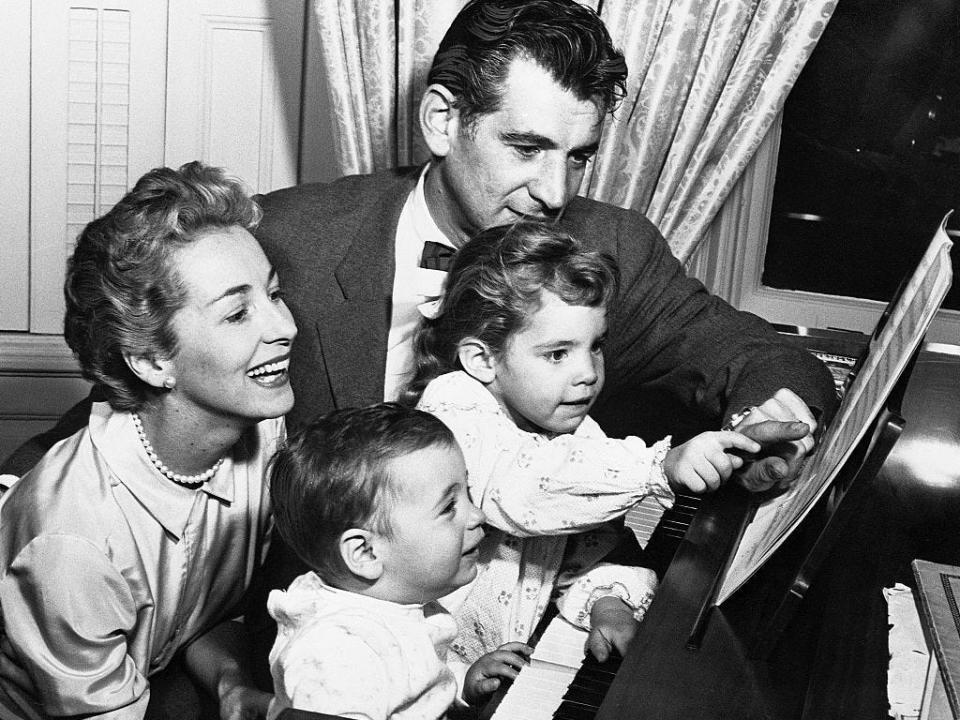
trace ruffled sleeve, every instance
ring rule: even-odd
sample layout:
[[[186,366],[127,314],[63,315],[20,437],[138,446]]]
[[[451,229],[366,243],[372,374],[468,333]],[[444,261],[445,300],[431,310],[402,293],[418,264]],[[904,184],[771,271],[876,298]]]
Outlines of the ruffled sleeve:
[[[649,568],[600,563],[579,575],[565,590],[557,600],[556,604],[561,615],[570,622],[587,630],[590,630],[590,617],[593,606],[600,598],[613,596],[623,601],[633,612],[634,619],[638,621],[642,620],[654,596],[658,584],[656,574]]]
[[[669,447],[669,437],[649,447],[639,438],[607,439],[594,421],[587,417],[576,433],[551,438],[521,430],[510,420],[484,386],[461,371],[439,377],[429,384],[418,407],[439,417],[452,430],[464,454],[468,471],[468,485],[473,501],[484,510],[489,524],[517,537],[578,533],[617,517],[648,495],[654,495],[664,507],[671,507],[674,497],[661,467]]]

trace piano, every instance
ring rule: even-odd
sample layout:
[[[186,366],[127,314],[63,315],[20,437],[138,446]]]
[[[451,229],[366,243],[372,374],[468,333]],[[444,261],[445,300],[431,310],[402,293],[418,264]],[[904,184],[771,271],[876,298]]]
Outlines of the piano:
[[[763,719],[886,718],[887,614],[881,588],[911,581],[909,562],[916,557],[958,565],[960,557],[960,347],[925,344],[915,359],[911,374],[901,383],[897,407],[877,421],[876,434],[887,446],[872,457],[866,443],[838,480],[836,492],[827,493],[802,525],[757,574],[720,607],[710,603],[716,579],[752,506],[749,494],[732,485],[702,500],[694,513],[661,580],[661,587],[626,657],[602,667],[583,657],[583,639],[572,641],[569,659],[530,663],[500,702],[494,720],[528,720],[539,717],[561,720],[628,720],[632,718]],[[855,333],[798,329],[787,336],[819,355],[840,372],[865,346],[868,337]],[[549,700],[530,689],[540,666],[571,664],[568,689],[554,689]],[[522,708],[523,694],[533,697],[537,714]],[[897,414],[909,419],[904,427]],[[543,637],[554,637],[549,626]]]

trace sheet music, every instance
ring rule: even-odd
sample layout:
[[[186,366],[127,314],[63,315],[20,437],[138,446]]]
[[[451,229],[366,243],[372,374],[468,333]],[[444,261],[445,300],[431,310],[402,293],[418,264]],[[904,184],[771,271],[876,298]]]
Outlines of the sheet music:
[[[716,601],[719,605],[753,575],[803,519],[827,488],[872,423],[919,344],[951,285],[952,267],[949,252],[952,244],[945,231],[948,214],[944,219],[919,264],[890,313],[882,330],[871,340],[866,360],[847,391],[832,423],[822,438],[820,447],[803,468],[799,478],[791,490],[760,505],[747,528],[723,579]]]

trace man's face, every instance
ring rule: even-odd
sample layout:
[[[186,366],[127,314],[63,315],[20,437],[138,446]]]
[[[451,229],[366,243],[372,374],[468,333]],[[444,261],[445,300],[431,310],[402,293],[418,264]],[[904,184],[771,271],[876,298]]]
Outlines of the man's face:
[[[510,224],[522,218],[545,220],[556,219],[567,202],[576,194],[588,162],[597,151],[603,118],[598,105],[592,100],[581,100],[557,84],[548,72],[531,60],[517,58],[511,64],[503,91],[500,110],[475,117],[469,127],[464,127],[456,110],[451,111],[448,151],[431,170],[427,178],[427,202],[434,219],[449,238],[459,245],[481,230],[497,225]]]

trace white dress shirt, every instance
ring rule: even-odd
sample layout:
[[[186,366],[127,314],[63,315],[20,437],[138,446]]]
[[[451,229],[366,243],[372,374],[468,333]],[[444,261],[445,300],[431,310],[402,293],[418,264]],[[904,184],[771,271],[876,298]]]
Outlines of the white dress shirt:
[[[406,202],[399,219],[395,239],[395,267],[390,328],[388,336],[384,391],[384,399],[388,401],[396,399],[412,376],[413,366],[412,340],[421,316],[419,306],[440,296],[446,272],[418,267],[425,242],[432,241],[455,248],[434,221],[426,204],[424,192],[424,179],[429,168],[429,164],[421,174],[417,186]]]

